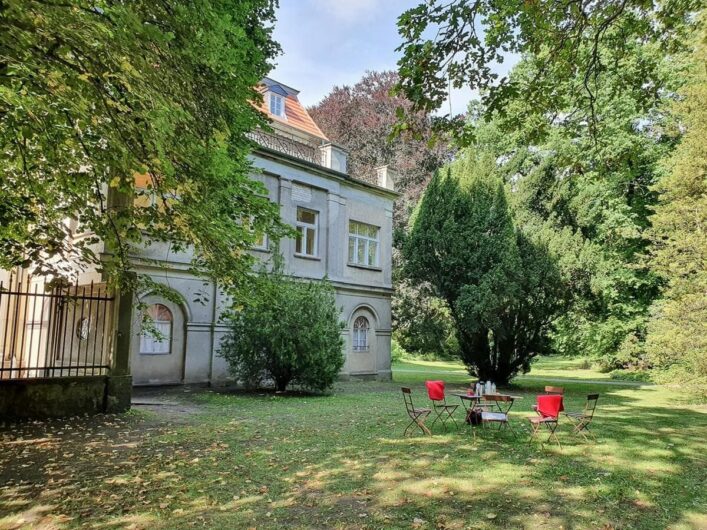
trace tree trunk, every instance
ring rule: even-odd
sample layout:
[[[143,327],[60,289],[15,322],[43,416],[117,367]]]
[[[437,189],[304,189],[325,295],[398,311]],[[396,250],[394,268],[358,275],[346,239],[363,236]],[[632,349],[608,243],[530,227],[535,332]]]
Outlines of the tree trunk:
[[[276,392],[285,392],[288,385],[290,381],[290,377],[283,377],[281,378],[276,378],[275,381],[275,386]]]

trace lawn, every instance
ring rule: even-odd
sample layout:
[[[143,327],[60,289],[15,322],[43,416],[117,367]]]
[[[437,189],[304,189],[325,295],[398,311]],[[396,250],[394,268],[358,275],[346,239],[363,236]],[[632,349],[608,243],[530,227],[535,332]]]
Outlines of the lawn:
[[[567,409],[580,408],[587,391],[601,392],[596,426],[599,442],[593,445],[570,436],[568,425],[560,426],[563,448],[527,443],[525,432],[516,439],[508,433],[484,432],[474,441],[466,427],[446,434],[438,430],[433,437],[401,437],[407,423],[399,387],[409,383],[421,407],[425,402],[422,381],[426,378],[445,378],[452,387],[463,388],[468,378],[455,364],[404,363],[396,366],[395,383],[341,382],[330,397],[231,394],[180,388],[148,394],[146,400],[161,400],[165,405],[142,406],[130,414],[5,426],[0,434],[0,529],[19,528],[177,529],[186,528],[417,528],[440,529],[467,528],[707,528],[707,408],[673,400],[674,392],[666,387],[591,383],[601,375],[581,374],[552,360],[518,381],[511,390],[524,398],[513,407],[516,429],[521,432],[544,375],[567,378]]]
[[[596,370],[583,368],[586,363],[584,359],[574,359],[558,357],[544,357],[536,359],[529,374],[519,376],[515,382],[528,381],[535,381],[542,379],[543,383],[556,380],[560,383],[577,380],[594,380],[611,381],[609,375]],[[470,379],[462,363],[451,361],[403,360],[396,363],[396,380],[407,381],[423,381],[429,378],[430,373],[437,373],[447,381],[463,383]]]

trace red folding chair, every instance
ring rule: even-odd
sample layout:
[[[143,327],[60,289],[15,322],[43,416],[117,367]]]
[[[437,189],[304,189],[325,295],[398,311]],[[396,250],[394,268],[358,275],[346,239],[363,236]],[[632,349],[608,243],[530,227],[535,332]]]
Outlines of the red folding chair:
[[[539,416],[529,418],[532,429],[530,440],[535,437],[543,426],[550,432],[547,441],[540,444],[543,446],[553,438],[561,449],[561,445],[559,439],[555,433],[559,423],[559,413],[564,410],[563,397],[561,394],[546,394],[537,396],[535,409]]]
[[[551,386],[545,386],[544,389],[545,394],[553,394],[564,395],[564,389],[563,387]],[[532,404],[532,409],[537,412],[537,404],[533,405]]]
[[[445,430],[445,432],[448,429],[446,423],[450,418],[458,429],[458,425],[453,415],[454,411],[460,406],[456,404],[447,404],[444,391],[445,385],[443,381],[426,381],[425,385],[427,389],[429,399],[432,401],[433,409],[436,415],[436,416],[430,425],[431,428],[439,419]]]

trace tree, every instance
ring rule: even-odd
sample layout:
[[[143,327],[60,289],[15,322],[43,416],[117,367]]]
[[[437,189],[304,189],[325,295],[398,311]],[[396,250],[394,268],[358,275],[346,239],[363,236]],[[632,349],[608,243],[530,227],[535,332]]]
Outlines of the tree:
[[[449,309],[445,301],[433,295],[433,290],[426,283],[415,285],[408,281],[403,279],[396,282],[396,288],[392,303],[394,337],[405,351],[431,358],[454,359],[459,358],[459,347],[454,326]]]
[[[242,307],[233,309],[228,320],[230,330],[221,343],[220,355],[225,358],[234,377],[248,388],[258,388],[267,380],[274,381],[276,391],[285,391],[290,384],[296,384],[310,390],[323,391],[331,387],[344,363],[342,331],[344,324],[339,320],[340,309],[336,307],[333,287],[326,281],[300,281],[284,275],[277,264],[273,272],[261,271],[259,287],[252,300]]]
[[[226,288],[235,288],[247,281],[252,259],[247,251],[262,231],[276,238],[284,232],[277,208],[264,197],[262,186],[250,179],[248,131],[265,123],[251,103],[259,97],[254,87],[268,71],[279,48],[271,39],[275,2],[271,0],[138,1],[134,2],[9,0],[0,4],[0,148],[4,156],[0,176],[0,268],[34,265],[37,273],[66,276],[83,264],[99,265],[111,283],[126,283],[130,277],[130,249],[148,241],[169,242],[176,251],[192,244],[195,250],[194,271],[211,276]],[[112,259],[101,261],[94,251],[96,240],[103,240]],[[72,241],[71,234],[85,232],[96,235]]]
[[[482,379],[505,383],[519,371],[527,371],[534,356],[544,352],[550,325],[559,308],[559,277],[545,249],[515,228],[508,208],[504,186],[495,173],[495,158],[488,153],[466,152],[461,159],[433,178],[411,220],[411,229],[403,247],[405,275],[413,282],[428,281],[436,294],[447,303],[455,325],[461,356],[470,371]]]
[[[398,28],[403,41],[398,49],[403,54],[398,64],[400,77],[397,90],[411,102],[411,111],[432,113],[442,108],[450,86],[460,88],[465,86],[480,92],[487,117],[496,112],[504,113],[507,102],[519,96],[537,108],[539,112],[552,114],[558,99],[551,78],[576,79],[577,90],[569,94],[576,106],[586,110],[590,129],[597,119],[596,92],[602,87],[604,71],[617,65],[607,60],[607,53],[619,63],[630,55],[635,44],[654,43],[666,52],[673,52],[684,44],[693,14],[701,5],[701,0],[669,1],[613,0],[590,4],[580,2],[460,0],[430,0],[408,10],[399,17]],[[529,79],[500,78],[493,70],[510,53],[533,59],[537,66],[537,76]],[[464,131],[465,121],[458,117],[444,116],[435,121],[435,130],[452,130],[459,142],[468,143],[473,136]],[[632,90],[643,85],[646,79],[628,76],[622,89]],[[403,118],[397,130],[408,130],[413,124]]]
[[[319,103],[308,109],[313,118],[330,140],[349,150],[349,172],[354,178],[375,182],[377,165],[392,165],[400,175],[395,188],[403,194],[401,200],[396,201],[395,227],[404,226],[408,216],[434,172],[450,159],[450,149],[443,140],[432,145],[431,121],[427,113],[411,111],[411,102],[401,96],[390,94],[398,79],[397,73],[389,71],[379,72],[367,72],[363,78],[353,86],[336,87]],[[404,134],[394,138],[389,137],[400,113],[404,111],[414,123],[418,135]]]
[[[660,292],[660,281],[646,265],[644,255],[650,243],[645,233],[656,194],[651,188],[660,174],[659,161],[675,146],[676,129],[666,107],[683,80],[683,67],[680,58],[666,58],[658,46],[649,43],[629,45],[617,57],[604,50],[602,60],[606,64],[601,87],[595,94],[597,117],[594,128],[590,128],[586,109],[573,95],[581,91],[582,79],[547,74],[554,98],[554,111],[548,114],[538,110],[532,101],[519,97],[509,100],[504,113],[493,113],[489,119],[484,109],[474,105],[469,113],[475,133],[474,148],[487,150],[497,162],[497,173],[507,183],[509,202],[516,225],[525,233],[541,239],[554,257],[570,302],[553,324],[551,351],[568,355],[592,356],[610,368],[646,364],[645,356],[632,346],[643,340],[650,307]],[[510,77],[515,82],[523,86],[537,78],[539,65],[531,56],[516,65]]]
[[[672,370],[672,376],[684,381],[692,381],[702,386],[702,393],[707,394],[707,145],[707,70],[707,30],[705,24],[707,16],[702,13],[700,31],[696,33],[689,80],[674,108],[685,132],[680,143],[670,157],[665,160],[665,172],[655,186],[659,196],[659,201],[651,218],[652,226],[649,233],[653,245],[651,249],[651,267],[666,283],[662,298],[655,303],[653,318],[649,322],[645,347],[649,358],[658,368]]]

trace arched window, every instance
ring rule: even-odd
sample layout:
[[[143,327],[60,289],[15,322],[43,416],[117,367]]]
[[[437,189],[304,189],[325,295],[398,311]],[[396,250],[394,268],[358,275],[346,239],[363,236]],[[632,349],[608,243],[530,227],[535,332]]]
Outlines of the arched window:
[[[358,316],[354,322],[353,331],[353,351],[368,351],[369,347],[368,339],[369,323],[367,318],[363,316]]]
[[[171,353],[173,315],[171,311],[165,305],[159,304],[153,304],[146,309],[146,321],[143,325],[143,330],[140,341],[140,353],[145,354],[167,354]]]

